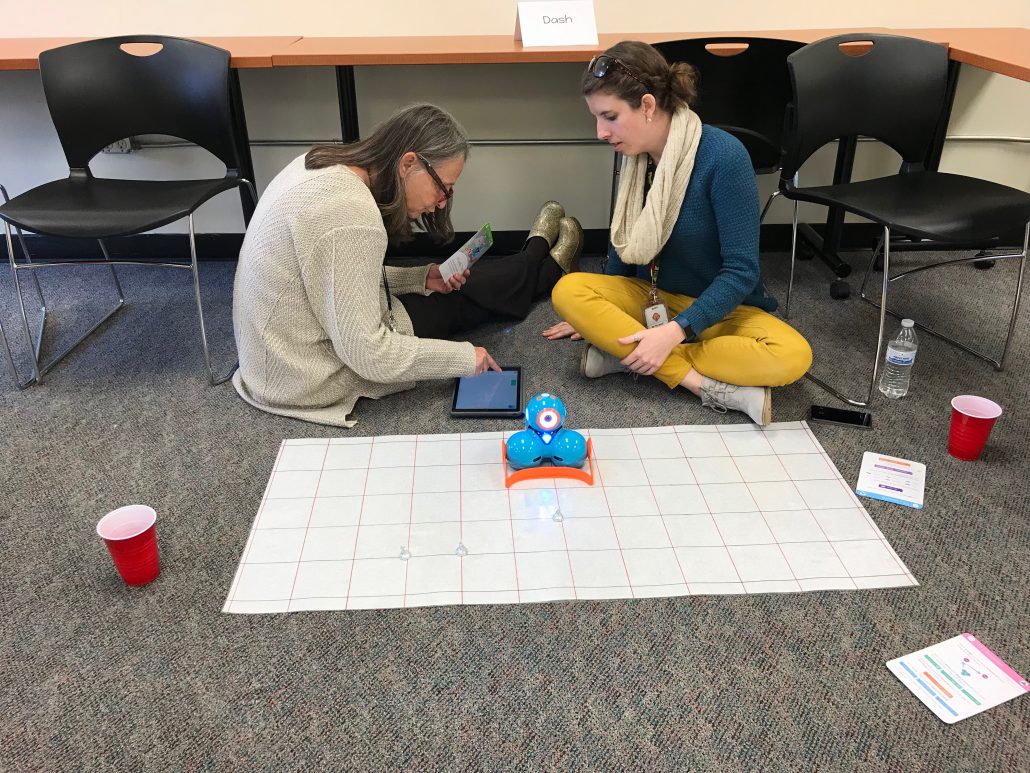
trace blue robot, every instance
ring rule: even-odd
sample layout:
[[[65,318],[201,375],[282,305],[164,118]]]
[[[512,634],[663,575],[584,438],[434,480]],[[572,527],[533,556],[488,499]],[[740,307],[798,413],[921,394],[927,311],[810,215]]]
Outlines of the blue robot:
[[[512,435],[506,442],[506,453],[509,464],[516,470],[539,466],[546,460],[557,466],[582,467],[587,455],[587,442],[581,433],[562,427],[567,413],[563,401],[556,396],[548,393],[542,393],[532,397],[525,410],[526,429]]]

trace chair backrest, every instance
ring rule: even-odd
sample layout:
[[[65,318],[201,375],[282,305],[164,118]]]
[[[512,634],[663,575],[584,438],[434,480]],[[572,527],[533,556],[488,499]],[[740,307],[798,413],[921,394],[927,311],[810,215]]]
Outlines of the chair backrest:
[[[813,153],[827,143],[841,138],[862,135],[882,141],[901,155],[906,169],[922,167],[945,107],[948,61],[947,48],[938,44],[901,36],[857,33],[827,38],[808,45],[789,56],[787,60],[793,94],[786,120],[781,178],[787,182]],[[854,55],[841,50],[841,44],[862,42],[871,41],[871,47]]]
[[[697,69],[699,77],[699,96],[695,110],[704,122],[726,130],[741,140],[750,155],[756,172],[769,173],[778,170],[781,156],[781,141],[785,108],[791,97],[791,86],[786,64],[787,56],[801,48],[803,43],[778,39],[717,37],[690,39],[654,44],[669,62],[688,62]],[[723,55],[709,50],[709,46],[739,45],[747,47],[731,55]]]
[[[88,163],[103,147],[126,137],[147,134],[171,135],[197,144],[217,156],[231,172],[239,168],[239,158],[234,139],[230,89],[229,53],[222,49],[187,39],[150,35],[137,35],[90,40],[41,52],[39,62],[46,101],[70,168],[88,171]],[[138,56],[121,49],[122,44],[160,44],[161,49],[150,56]]]

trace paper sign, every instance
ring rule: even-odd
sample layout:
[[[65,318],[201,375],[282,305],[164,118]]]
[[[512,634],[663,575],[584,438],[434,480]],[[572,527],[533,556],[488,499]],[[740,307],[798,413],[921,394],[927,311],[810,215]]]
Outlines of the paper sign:
[[[515,34],[515,40],[521,40],[524,46],[598,45],[597,29],[592,0],[524,0],[518,4]]]
[[[886,662],[889,670],[944,722],[951,724],[979,713],[1030,691],[1030,684],[973,635],[965,633],[912,654]]]
[[[918,509],[923,507],[926,468],[924,464],[872,452],[864,452],[856,491],[859,495],[899,504]]]

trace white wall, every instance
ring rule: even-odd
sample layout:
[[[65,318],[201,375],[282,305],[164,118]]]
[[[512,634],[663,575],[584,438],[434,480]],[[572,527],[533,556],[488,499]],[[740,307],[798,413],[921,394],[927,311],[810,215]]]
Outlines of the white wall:
[[[440,0],[433,2],[406,0],[379,0],[373,4],[343,0],[201,0],[91,0],[33,0],[30,13],[26,0],[0,0],[5,37],[105,35],[147,32],[193,35],[285,34],[358,36],[386,35],[508,34],[514,30],[515,0]],[[820,3],[791,1],[737,0],[727,3],[674,0],[595,0],[596,18],[601,32],[778,29],[865,25],[895,27],[1030,26],[1030,4],[1023,0],[985,0],[975,3],[964,0],[865,0],[861,2]]]
[[[5,14],[4,35],[90,35],[147,31],[184,34],[393,34],[510,33],[515,5],[507,0],[452,0],[432,5],[386,0],[373,5],[294,0],[287,19],[283,3],[181,0],[174,4],[107,0],[86,4],[38,0],[32,13]],[[452,111],[476,139],[592,138],[594,126],[578,94],[579,64],[525,64],[517,65],[359,67],[356,71],[360,126],[366,130],[397,107],[418,100],[433,101]],[[590,229],[607,227],[612,154],[605,146],[476,147],[456,191],[455,226],[470,231],[489,220],[498,231],[527,228],[541,200],[557,198]],[[600,30],[799,28],[860,24],[876,26],[919,25],[1021,26],[1030,23],[1030,3],[999,0],[979,5],[917,1],[905,4],[875,0],[861,9],[846,7],[805,11],[800,4],[779,5],[743,0],[728,8],[702,3],[685,14],[683,2],[645,0],[634,4],[597,0]],[[340,137],[335,79],[332,67],[242,70],[241,78],[250,133],[253,140],[316,140]],[[14,194],[66,173],[66,166],[46,109],[37,72],[0,72],[0,181]],[[951,135],[997,135],[1030,137],[1030,84],[964,67],[950,130]],[[955,142],[947,144],[941,169],[975,174],[1030,191],[1030,144]],[[165,178],[220,174],[220,167],[201,151],[186,148],[147,149],[128,156],[100,156],[93,164],[98,175]],[[198,229],[207,232],[242,231],[238,197],[230,192],[205,205],[197,216]],[[255,147],[253,151],[259,190],[304,147]],[[897,170],[890,152],[869,143],[861,143],[855,177],[869,177]],[[834,149],[826,148],[805,166],[805,184],[830,181]],[[768,222],[789,222],[789,205],[776,203]],[[774,177],[759,181],[765,196],[776,186]],[[822,220],[821,210],[813,208],[805,218]]]

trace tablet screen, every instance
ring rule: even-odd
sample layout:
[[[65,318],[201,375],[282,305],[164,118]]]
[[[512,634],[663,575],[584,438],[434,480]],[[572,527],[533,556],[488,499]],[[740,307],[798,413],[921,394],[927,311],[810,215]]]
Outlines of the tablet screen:
[[[484,413],[515,414],[521,410],[520,389],[520,370],[515,368],[508,368],[499,372],[489,371],[474,377],[462,377],[457,380],[452,411],[457,413],[468,412]]]

